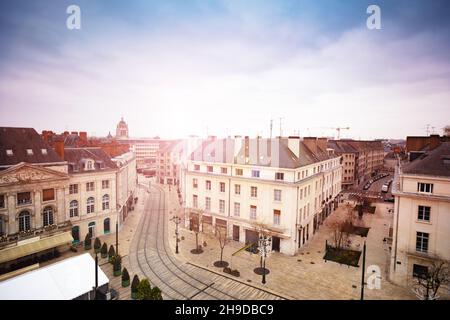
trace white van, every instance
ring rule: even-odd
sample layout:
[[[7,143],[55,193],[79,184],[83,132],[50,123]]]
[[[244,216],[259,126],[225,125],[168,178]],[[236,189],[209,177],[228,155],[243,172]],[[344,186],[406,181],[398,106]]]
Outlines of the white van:
[[[384,184],[381,189],[381,190],[383,193],[387,193],[389,189],[389,185],[385,184]]]

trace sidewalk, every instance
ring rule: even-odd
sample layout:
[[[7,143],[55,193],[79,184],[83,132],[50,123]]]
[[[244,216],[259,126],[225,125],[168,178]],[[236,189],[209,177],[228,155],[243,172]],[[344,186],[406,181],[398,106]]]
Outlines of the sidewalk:
[[[225,261],[229,262],[231,268],[236,269],[240,272],[240,280],[298,299],[332,299],[341,300],[360,299],[361,267],[355,268],[329,261],[325,263],[323,259],[326,239],[330,239],[331,230],[327,225],[337,219],[342,219],[346,212],[343,205],[331,215],[305,247],[304,246],[296,256],[289,256],[275,252],[267,258],[266,267],[271,271],[266,277],[267,283],[262,285],[260,276],[256,275],[252,270],[260,264],[260,256],[244,251],[231,258],[231,254],[242,248],[243,244],[232,241],[225,247],[223,256]],[[410,290],[394,285],[387,281],[386,272],[389,268],[389,246],[383,243],[383,238],[387,236],[392,215],[386,211],[389,204],[379,203],[375,214],[365,214],[362,223],[370,229],[367,239],[357,236],[352,236],[353,244],[362,248],[365,239],[367,243],[367,253],[366,268],[371,265],[379,266],[382,274],[381,289],[375,290],[365,289],[365,299],[415,299]],[[217,268],[212,264],[220,258],[220,249],[217,240],[211,235],[199,234],[199,244],[207,243],[203,253],[198,255],[192,255],[189,251],[195,247],[195,234],[180,227],[180,238],[185,237],[180,241],[178,258],[221,272],[221,268]],[[166,199],[171,217],[180,207],[177,198],[177,194],[173,190]],[[170,247],[175,251],[175,226],[174,222],[169,222]],[[168,194],[168,186],[162,186]],[[366,283],[369,276],[366,272]]]

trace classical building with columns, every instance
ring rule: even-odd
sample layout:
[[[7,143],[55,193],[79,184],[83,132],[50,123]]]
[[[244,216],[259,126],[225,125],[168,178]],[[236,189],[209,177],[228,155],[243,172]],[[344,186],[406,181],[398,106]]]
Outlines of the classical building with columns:
[[[208,139],[191,156],[183,170],[182,190],[185,207],[185,215],[186,227],[198,220],[202,232],[213,232],[217,225],[226,228],[228,235],[236,241],[251,244],[256,242],[260,233],[266,233],[272,236],[272,249],[292,256],[312,237],[327,217],[338,206],[338,195],[341,190],[342,165],[340,156],[336,156],[333,150],[327,148],[327,140],[320,138],[302,138],[297,137],[266,139],[259,138],[253,139],[236,137],[225,139]]]

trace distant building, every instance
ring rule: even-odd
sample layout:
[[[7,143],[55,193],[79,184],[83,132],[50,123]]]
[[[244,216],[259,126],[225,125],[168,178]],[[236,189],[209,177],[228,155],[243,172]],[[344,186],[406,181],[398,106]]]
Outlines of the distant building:
[[[385,152],[384,151],[384,147],[381,141],[368,141],[343,139],[339,140],[328,140],[328,147],[334,150],[338,155],[342,155],[343,173],[342,185],[343,189],[348,189],[356,187],[369,179],[383,168]]]
[[[237,137],[225,139],[216,139],[212,137],[193,152],[184,169],[181,188],[185,205],[187,228],[190,221],[200,221],[199,225],[202,232],[213,232],[216,225],[224,227],[231,238],[247,244],[256,243],[261,232],[269,234],[272,238],[272,249],[292,256],[312,237],[326,218],[338,205],[338,195],[341,190],[341,177],[342,173],[341,158],[327,147],[326,138],[306,138],[302,140],[298,137],[266,139],[259,138],[255,139]]]
[[[439,257],[450,262],[450,141],[443,141],[437,136],[430,137],[408,137],[407,146],[411,159],[397,167],[392,189],[392,193],[395,197],[393,235],[390,271],[390,279],[395,283],[406,286],[411,286],[416,278],[427,272],[431,261]],[[412,156],[416,149],[420,150],[420,155]]]
[[[127,124],[122,117],[118,124],[117,123],[116,132],[116,138],[119,139],[128,139],[129,137],[128,125]]]

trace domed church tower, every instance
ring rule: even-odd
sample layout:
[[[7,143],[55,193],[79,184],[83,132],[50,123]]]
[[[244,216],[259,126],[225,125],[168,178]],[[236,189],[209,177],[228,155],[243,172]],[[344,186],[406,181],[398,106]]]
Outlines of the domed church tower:
[[[129,135],[128,126],[124,120],[123,117],[121,117],[121,121],[117,124],[116,133],[116,138],[119,139],[125,139],[129,137]]]

